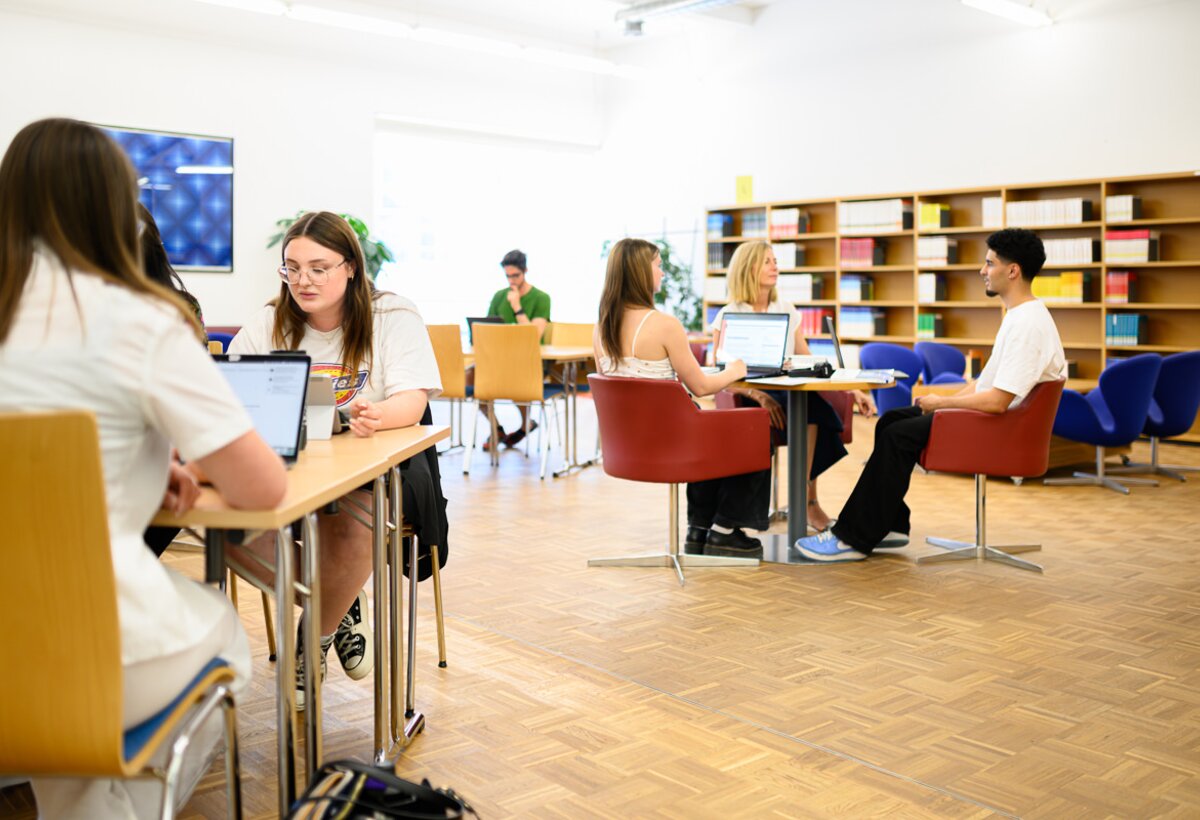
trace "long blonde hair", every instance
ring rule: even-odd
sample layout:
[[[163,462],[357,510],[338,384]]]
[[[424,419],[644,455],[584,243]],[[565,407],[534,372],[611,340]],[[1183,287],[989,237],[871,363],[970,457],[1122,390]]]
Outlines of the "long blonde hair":
[[[71,280],[72,271],[82,271],[172,305],[202,341],[205,337],[192,309],[171,290],[150,280],[144,273],[138,237],[137,192],[136,175],[126,155],[112,139],[95,126],[75,120],[55,118],[30,123],[14,137],[0,164],[0,343],[6,339],[12,328],[20,300],[31,270],[36,242],[40,242],[61,262]]]
[[[760,292],[760,272],[767,252],[771,251],[771,244],[766,241],[758,240],[741,243],[735,251],[730,262],[727,283],[728,294],[731,302],[742,302],[753,304],[758,300]],[[777,287],[772,286],[767,302],[774,302],[778,297]]]
[[[654,297],[653,260],[659,253],[658,247],[649,241],[633,238],[625,238],[615,243],[610,249],[605,280],[600,302],[598,322],[599,339],[602,351],[615,361],[621,358],[620,333],[624,312],[631,308],[654,308]]]

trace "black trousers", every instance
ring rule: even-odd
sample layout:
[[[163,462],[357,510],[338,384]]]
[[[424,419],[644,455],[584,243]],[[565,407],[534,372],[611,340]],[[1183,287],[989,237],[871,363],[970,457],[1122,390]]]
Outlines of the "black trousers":
[[[689,526],[707,529],[714,524],[731,529],[736,528],[767,529],[768,525],[770,482],[770,469],[687,484],[687,517]]]
[[[904,501],[915,465],[930,436],[934,414],[924,414],[918,406],[891,409],[878,420],[875,431],[874,450],[831,531],[839,540],[866,554],[870,554],[878,543],[891,531],[910,533],[910,509]]]

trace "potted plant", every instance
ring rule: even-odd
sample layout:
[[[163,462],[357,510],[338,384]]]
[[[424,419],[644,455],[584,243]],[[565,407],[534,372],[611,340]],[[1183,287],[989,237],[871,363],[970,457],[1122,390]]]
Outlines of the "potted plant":
[[[371,237],[369,228],[361,219],[343,213],[338,215],[346,220],[357,236],[363,252],[369,278],[374,282],[383,264],[395,261],[394,253],[380,240]],[[269,240],[267,248],[271,248],[282,241],[287,231],[306,211],[301,210],[294,217],[288,217],[277,220],[275,224],[279,230]]]

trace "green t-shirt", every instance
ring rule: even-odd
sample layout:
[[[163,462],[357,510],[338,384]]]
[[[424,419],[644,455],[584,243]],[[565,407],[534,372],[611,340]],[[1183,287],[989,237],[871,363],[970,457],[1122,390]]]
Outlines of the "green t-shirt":
[[[550,321],[550,296],[543,291],[531,286],[530,290],[520,298],[520,304],[526,315],[530,320],[541,318]],[[514,324],[518,321],[507,297],[509,289],[505,288],[496,292],[492,299],[488,309],[488,316],[498,316],[506,323]]]

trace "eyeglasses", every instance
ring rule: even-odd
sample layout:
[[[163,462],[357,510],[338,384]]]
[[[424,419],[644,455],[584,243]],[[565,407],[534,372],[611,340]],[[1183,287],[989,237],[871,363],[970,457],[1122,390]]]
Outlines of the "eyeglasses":
[[[304,268],[285,264],[279,267],[277,271],[281,279],[293,285],[300,283],[301,277],[306,272],[311,283],[317,286],[327,284],[332,271],[345,264],[348,260],[344,260],[328,268],[320,267]]]

